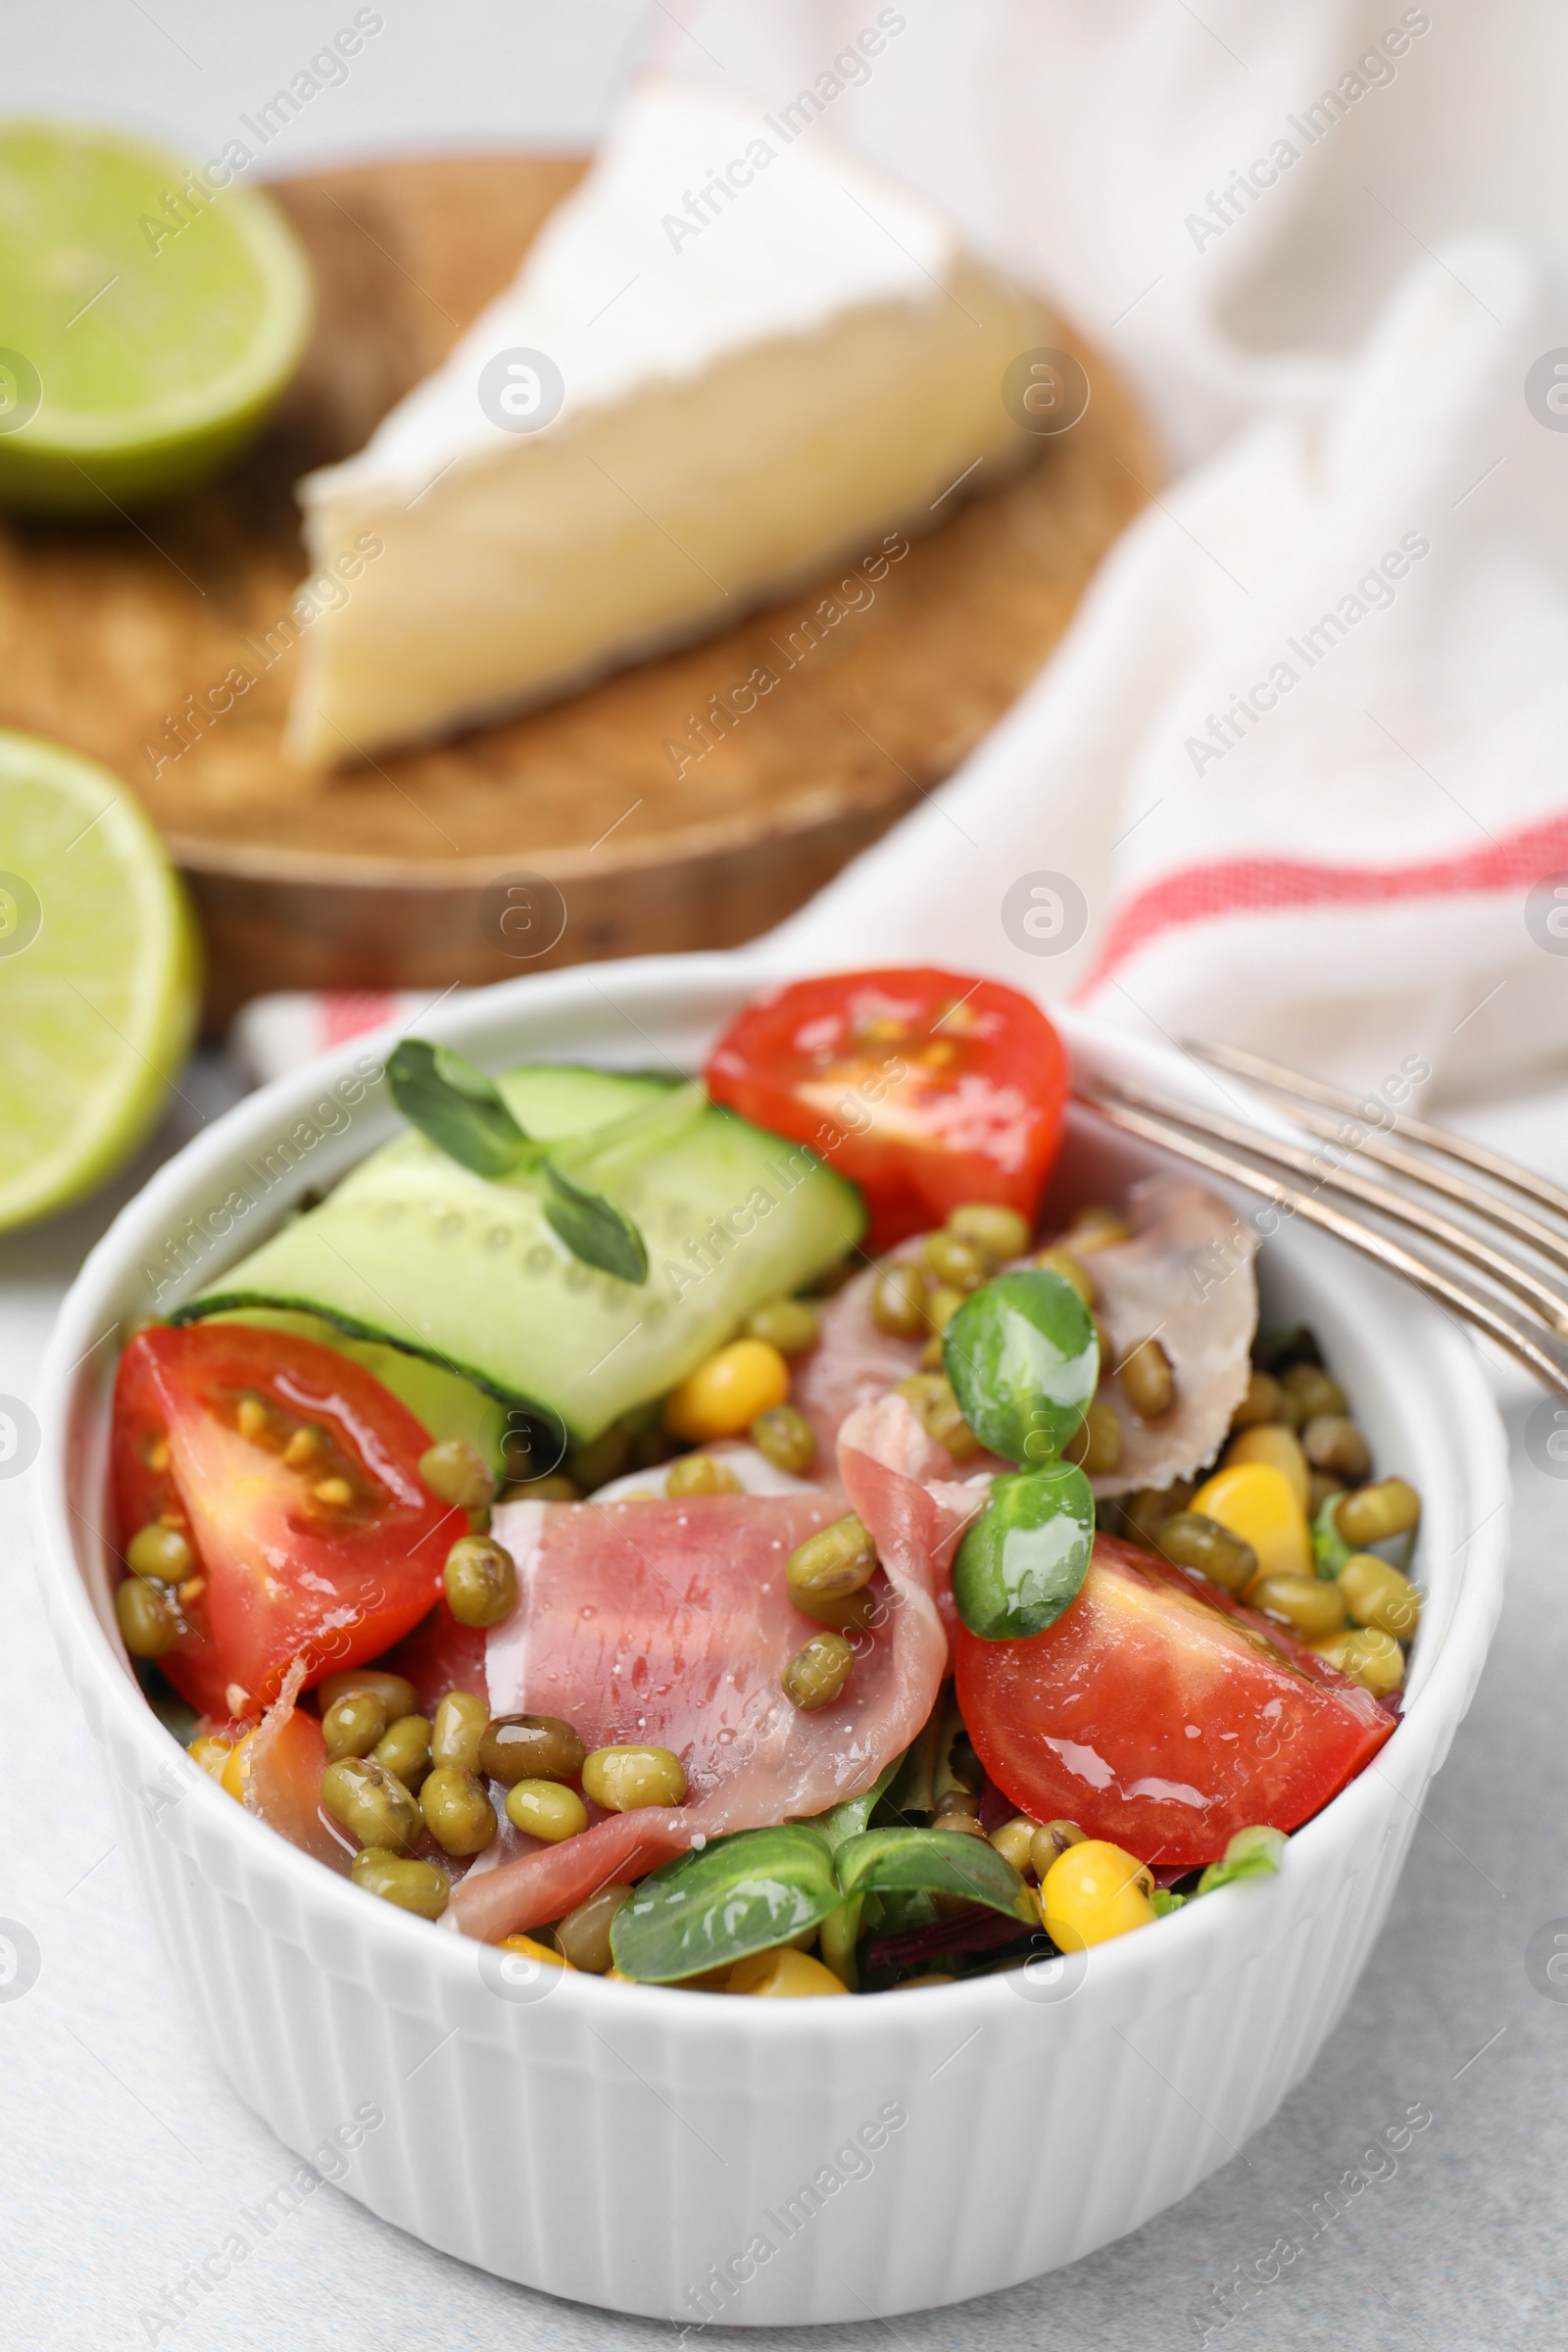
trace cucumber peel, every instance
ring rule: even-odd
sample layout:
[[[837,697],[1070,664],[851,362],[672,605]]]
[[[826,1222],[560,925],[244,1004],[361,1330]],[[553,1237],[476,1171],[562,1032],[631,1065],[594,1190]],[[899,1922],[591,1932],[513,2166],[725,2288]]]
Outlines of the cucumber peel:
[[[514,1475],[511,1445],[526,1443],[527,1424],[508,1403],[427,1357],[412,1354],[384,1342],[353,1337],[314,1314],[259,1307],[225,1311],[212,1319],[290,1332],[336,1350],[360,1364],[407,1406],[434,1441],[461,1440],[472,1446],[499,1481]]]

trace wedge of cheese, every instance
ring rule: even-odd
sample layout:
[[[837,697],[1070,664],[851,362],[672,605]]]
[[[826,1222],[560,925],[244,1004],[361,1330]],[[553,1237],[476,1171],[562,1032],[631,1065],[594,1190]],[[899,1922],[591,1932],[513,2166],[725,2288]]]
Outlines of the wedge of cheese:
[[[391,744],[429,738],[564,694],[614,667],[732,624],[752,607],[813,581],[833,561],[872,548],[886,531],[940,524],[965,495],[993,484],[1036,446],[1003,402],[1003,376],[1017,355],[1050,339],[1040,309],[967,254],[941,213],[835,147],[820,123],[780,122],[724,95],[654,81],[634,95],[590,172],[545,225],[513,286],[485,311],[439,369],[388,415],[362,453],[300,485],[313,570],[344,585],[308,633],[288,741],[297,760],[319,765]]]

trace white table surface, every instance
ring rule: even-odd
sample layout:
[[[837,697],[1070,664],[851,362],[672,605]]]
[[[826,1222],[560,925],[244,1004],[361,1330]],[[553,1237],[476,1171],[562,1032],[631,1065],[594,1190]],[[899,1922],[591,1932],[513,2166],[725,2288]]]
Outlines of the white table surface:
[[[1271,2126],[1181,2206],[1072,2270],[958,2310],[823,2331],[835,2347],[1137,2352],[1207,2342],[1267,2348],[1541,2347],[1562,2340],[1568,2159],[1568,2003],[1542,1997],[1526,1976],[1525,1947],[1539,1926],[1568,1912],[1568,1757],[1563,1737],[1568,1633],[1562,1567],[1568,1490],[1536,1469],[1517,1441],[1527,1404],[1514,1401],[1517,1548],[1505,1612],[1476,1704],[1434,1789],[1385,1934],[1321,2062]],[[0,1998],[0,2343],[49,2352],[110,2352],[153,2342],[198,2352],[467,2352],[467,2347],[604,2347],[668,2341],[669,2328],[573,2307],[504,2284],[430,2252],[323,2186],[176,2322],[163,2299],[288,2173],[293,2159],[236,2098],[195,2038],[173,1963],[154,1946],[110,1827],[102,1770],[52,1652],[30,1571],[29,1476],[0,1482],[0,1583],[7,1697],[0,1711],[0,1911],[37,1938],[42,1968],[23,1998]],[[403,146],[585,142],[640,51],[658,0],[468,0],[458,10],[380,0],[386,28],[279,138],[269,168]],[[120,121],[214,147],[354,13],[284,0],[255,13],[201,0],[55,0],[7,24],[5,106]],[[155,1161],[239,1090],[217,1056],[201,1057],[159,1142],[106,1198],[37,1232],[0,1240],[0,1395],[29,1398],[53,1310],[85,1250]],[[1328,2191],[1418,2102],[1434,2119],[1387,2177],[1326,2222]],[[1535,1118],[1536,1157],[1568,1173],[1568,1111],[1560,1102]],[[1282,2238],[1299,2252],[1249,2304],[1231,2290]],[[1047,2149],[1043,2177],[1080,2154]]]
[[[1538,1927],[1568,1912],[1568,1753],[1563,1737],[1568,1639],[1562,1564],[1568,1486],[1542,1475],[1517,1442],[1528,1400],[1510,1402],[1519,1522],[1507,1604],[1476,1704],[1433,1791],[1384,1936],[1320,2064],[1272,2124],[1184,2204],[1071,2270],[953,2312],[824,2330],[837,2347],[1132,2352],[1219,2341],[1240,2348],[1542,2347],[1562,2340],[1563,2230],[1568,2217],[1568,2003],[1542,1996],[1526,1977],[1525,1946]],[[0,2343],[49,2352],[113,2352],[153,2341],[188,2352],[492,2352],[492,2347],[608,2347],[668,2340],[668,2328],[554,2302],[437,2256],[324,2185],[271,2232],[176,2325],[161,2298],[288,2174],[292,2157],[236,2097],[197,2040],[172,1965],[138,1909],[110,1822],[102,1769],[57,1664],[30,1572],[29,1475],[0,1482],[0,1604],[7,1633],[0,1750],[0,1912],[36,1937],[42,1967],[24,1997],[0,2000]],[[240,1091],[218,1055],[195,1061],[165,1132],[109,1196],[40,1230],[0,1241],[0,1395],[28,1399],[56,1301],[87,1247],[154,1162]],[[1434,2119],[1384,2177],[1329,2219],[1328,2192],[1418,2102]],[[1300,2249],[1246,2310],[1231,2289],[1282,2238]],[[1537,1144],[1568,1156],[1562,1104],[1538,1120]]]

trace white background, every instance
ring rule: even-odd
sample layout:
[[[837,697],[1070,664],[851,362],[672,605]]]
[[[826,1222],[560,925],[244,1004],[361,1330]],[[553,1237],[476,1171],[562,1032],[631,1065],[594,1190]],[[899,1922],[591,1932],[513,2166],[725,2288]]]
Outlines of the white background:
[[[662,13],[648,0],[378,0],[384,25],[352,61],[347,79],[310,101],[269,151],[267,170],[283,172],[324,159],[468,146],[578,147],[592,141]],[[358,0],[275,0],[258,9],[219,0],[49,0],[49,6],[9,11],[0,102],[6,111],[113,122],[207,154],[240,130],[239,117],[267,103],[341,26],[353,24]]]

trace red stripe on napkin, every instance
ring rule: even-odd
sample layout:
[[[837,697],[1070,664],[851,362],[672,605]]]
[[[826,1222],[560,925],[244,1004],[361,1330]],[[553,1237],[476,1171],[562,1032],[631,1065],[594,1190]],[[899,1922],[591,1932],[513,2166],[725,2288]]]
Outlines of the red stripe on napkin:
[[[1347,868],[1261,858],[1237,859],[1178,870],[1135,895],[1113,917],[1098,963],[1074,996],[1088,997],[1111,972],[1162,930],[1225,915],[1333,905],[1387,904],[1423,898],[1494,893],[1531,884],[1556,871],[1568,871],[1568,818],[1567,814],[1520,831],[1465,856],[1396,867]]]
[[[321,1051],[381,1026],[395,1016],[400,1001],[393,992],[365,991],[361,992],[323,992],[316,997],[317,1050]]]

